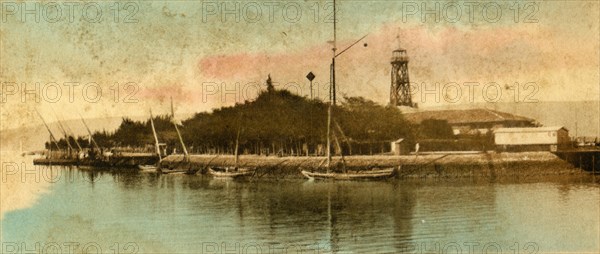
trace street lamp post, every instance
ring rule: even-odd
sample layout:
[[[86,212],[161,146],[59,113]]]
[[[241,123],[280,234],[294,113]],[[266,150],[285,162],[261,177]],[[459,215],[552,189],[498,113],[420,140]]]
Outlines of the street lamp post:
[[[339,53],[337,53],[336,42],[334,38],[333,45],[334,45],[332,49],[333,53],[332,61],[331,66],[331,78],[330,95],[330,99],[334,106],[335,104],[336,106],[336,88],[335,67],[335,62],[337,57],[341,55],[361,41],[369,35],[367,34],[366,34],[347,47]],[[364,47],[366,47],[369,45],[365,42]],[[335,19],[334,22],[335,24]]]
[[[334,30],[332,54],[332,62],[330,68],[330,76],[331,80],[330,91],[330,102],[328,106],[327,131],[327,173],[329,173],[331,161],[331,124],[332,106],[336,105],[336,89],[335,66],[335,62],[336,58],[365,38],[368,34],[362,37],[358,40],[343,50],[339,53],[337,53],[337,42],[336,25],[337,21],[336,14],[336,2],[337,1],[333,0],[333,10],[334,18],[333,26]],[[365,48],[367,45],[365,42]]]

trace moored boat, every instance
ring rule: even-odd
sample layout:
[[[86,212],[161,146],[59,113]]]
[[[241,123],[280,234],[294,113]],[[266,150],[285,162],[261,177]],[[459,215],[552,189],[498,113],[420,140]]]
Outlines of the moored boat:
[[[155,171],[158,172],[162,174],[190,174],[191,171],[188,169],[162,169],[160,168]]]
[[[396,171],[396,167],[381,169],[358,170],[354,171],[345,169],[345,162],[342,172],[333,171],[331,167],[332,159],[332,135],[342,160],[344,162],[344,157],[343,150],[339,143],[337,136],[331,126],[333,122],[336,125],[341,136],[345,136],[338,123],[334,120],[332,107],[336,104],[336,96],[335,85],[336,87],[335,74],[336,69],[335,67],[336,57],[345,52],[360,41],[366,37],[366,35],[361,38],[357,41],[339,52],[337,52],[336,31],[336,14],[335,9],[336,5],[334,0],[333,4],[334,12],[333,11],[334,16],[333,20],[334,24],[332,53],[333,53],[330,69],[331,87],[330,94],[330,98],[327,109],[327,120],[326,124],[327,128],[326,135],[326,139],[327,143],[326,148],[326,172],[315,172],[303,170],[301,173],[310,180],[318,179],[341,180],[369,180],[384,179],[393,176]],[[345,142],[349,142],[347,138]]]
[[[158,162],[155,163],[157,164],[142,165],[138,165],[138,168],[143,172],[156,172],[160,173],[161,172],[160,167],[160,162],[163,160],[160,148],[161,144],[159,142],[157,133],[154,124],[152,111],[150,108],[150,119],[151,127],[155,143],[154,144],[156,156],[158,157]]]
[[[254,172],[254,170],[249,168],[226,167],[209,167],[208,169],[208,173],[212,176],[218,178],[238,178],[246,176],[251,176]]]
[[[317,180],[374,180],[385,179],[393,176],[396,172],[396,168],[385,168],[387,169],[382,169],[363,171],[332,172],[313,172],[305,170],[301,171],[302,175],[310,179]]]
[[[197,170],[192,169],[190,158],[187,148],[184,142],[180,131],[179,130],[177,121],[175,117],[172,98],[171,99],[171,120],[173,125],[175,129],[183,151],[184,155],[183,165],[178,168],[170,169],[166,169],[158,168],[157,172],[164,174],[195,174]],[[158,140],[155,135],[156,143]],[[187,167],[187,169],[184,168]]]
[[[138,169],[139,169],[143,172],[157,172],[158,167],[155,165],[138,165]]]
[[[246,176],[250,176],[254,174],[254,169],[247,168],[243,167],[238,167],[239,161],[239,152],[238,154],[239,146],[239,138],[241,130],[241,127],[238,127],[234,151],[235,161],[235,165],[232,167],[208,167],[208,173],[212,176],[216,178],[238,178]]]

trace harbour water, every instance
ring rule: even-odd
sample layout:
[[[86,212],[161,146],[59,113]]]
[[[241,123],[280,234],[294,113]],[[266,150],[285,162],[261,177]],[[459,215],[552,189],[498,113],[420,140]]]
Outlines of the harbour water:
[[[28,204],[8,210],[4,209],[1,223],[2,253],[293,253],[482,253],[518,253],[581,252],[596,253],[600,251],[600,185],[589,177],[572,179],[556,178],[503,180],[498,182],[464,179],[393,180],[384,182],[312,182],[300,180],[282,180],[236,181],[212,179],[204,176],[162,175],[122,170],[97,171],[62,167],[33,167],[29,158],[22,163],[3,163],[3,186],[13,177],[13,185],[31,184],[20,195],[36,195]],[[1,207],[6,207],[8,200],[4,191]]]

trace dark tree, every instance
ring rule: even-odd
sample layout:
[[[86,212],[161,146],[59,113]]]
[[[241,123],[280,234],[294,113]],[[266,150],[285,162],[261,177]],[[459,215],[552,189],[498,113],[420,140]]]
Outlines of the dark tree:
[[[421,134],[424,138],[441,139],[446,139],[453,138],[454,134],[452,128],[449,124],[447,120],[430,119],[426,119],[421,122],[420,129]]]

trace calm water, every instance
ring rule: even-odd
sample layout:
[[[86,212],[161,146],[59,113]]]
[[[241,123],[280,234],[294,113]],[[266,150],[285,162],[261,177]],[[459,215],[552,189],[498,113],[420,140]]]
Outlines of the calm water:
[[[381,182],[309,182],[300,180],[245,182],[214,180],[203,176],[160,175],[131,172],[96,172],[56,167],[36,167],[40,180],[48,182],[46,192],[27,208],[11,211],[5,214],[1,224],[3,253],[28,253],[33,250],[46,253],[71,252],[137,253],[292,253],[326,253],[330,252],[347,253],[379,252],[384,253],[471,253],[476,252],[501,253],[600,252],[600,186],[588,180],[541,180],[533,183],[517,182],[490,183],[486,182],[421,180]]]

